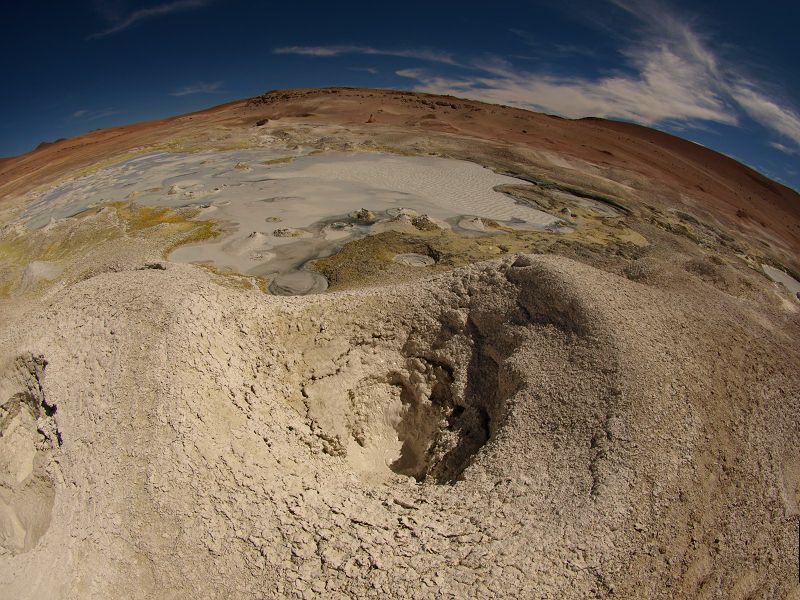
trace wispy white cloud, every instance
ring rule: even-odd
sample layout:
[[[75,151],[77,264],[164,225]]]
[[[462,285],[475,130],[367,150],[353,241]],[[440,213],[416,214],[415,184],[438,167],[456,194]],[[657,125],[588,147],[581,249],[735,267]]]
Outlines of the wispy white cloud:
[[[755,120],[796,144],[795,153],[800,153],[800,115],[789,106],[781,105],[775,100],[771,99],[754,87],[752,83],[748,83],[735,86],[732,90],[732,94],[737,103]],[[774,148],[780,146],[785,148],[784,144],[773,144]]]
[[[519,57],[528,60],[540,60],[544,57],[586,56],[593,56],[596,52],[591,48],[572,44],[545,42],[532,33],[518,28],[510,28],[510,32],[521,39],[525,44],[534,48],[537,56],[529,56]]]
[[[475,62],[479,76],[468,75],[444,85],[440,79],[427,73],[418,73],[418,89],[438,93],[456,93],[494,102],[523,106],[571,117],[597,116],[626,119],[650,125],[665,121],[707,120],[728,124],[738,123],[737,113],[726,99],[717,62],[692,30],[671,18],[658,15],[665,28],[658,32],[650,31],[639,43],[625,49],[622,54],[627,72],[597,78],[572,76],[568,77],[516,69],[500,60]],[[637,17],[644,19],[646,15],[638,12]],[[407,71],[398,74],[409,76]]]
[[[89,35],[86,39],[95,39],[109,36],[120,32],[142,21],[149,20],[158,17],[204,7],[210,4],[211,0],[174,0],[174,1],[146,8],[139,9],[119,18],[114,19],[113,24],[108,28],[102,31]]]
[[[800,149],[796,148],[792,148],[785,145],[779,142],[773,142],[775,141],[769,143],[770,146],[786,154],[800,156]],[[796,174],[793,170],[787,170],[792,174]]]
[[[519,69],[500,59],[472,61],[473,72],[456,77],[442,75],[428,69],[406,69],[397,71],[398,75],[416,80],[416,90],[434,93],[460,95],[490,102],[520,106],[571,117],[595,116],[625,119],[649,125],[661,123],[702,128],[707,123],[738,125],[745,114],[785,141],[772,146],[783,151],[800,149],[800,115],[787,103],[782,103],[766,91],[766,86],[712,51],[712,43],[687,21],[670,11],[664,4],[651,0],[608,0],[614,5],[636,19],[639,24],[637,41],[629,44],[622,51],[624,71],[600,77],[559,76],[547,73]],[[532,44],[539,43],[523,31],[515,30],[516,34]]]
[[[451,54],[443,52],[425,49],[394,49],[376,48],[368,46],[346,45],[331,45],[329,46],[292,46],[275,48],[272,53],[279,54],[289,54],[322,57],[331,57],[349,54],[370,55],[378,55],[410,58],[452,65],[458,64]]]
[[[82,109],[72,112],[67,118],[68,120],[87,121],[92,121],[119,114],[118,110],[110,108],[105,109],[98,109],[96,110]]]
[[[708,87],[704,72],[667,48],[659,48],[652,52],[638,56],[642,67],[636,75],[618,75],[597,79],[560,76],[522,71],[483,64],[475,64],[481,73],[477,76],[443,77],[425,70],[401,70],[396,74],[417,80],[416,90],[433,93],[462,95],[490,102],[520,106],[559,114],[573,118],[592,116],[622,118],[650,125],[669,120],[707,120],[730,124],[738,123],[737,115],[726,103],[722,95],[712,87]]]
[[[274,53],[326,57],[349,54],[399,56],[434,63],[425,68],[407,68],[396,71],[397,75],[413,80],[417,91],[469,97],[489,102],[513,105],[575,118],[589,116],[624,119],[649,125],[666,124],[676,128],[707,128],[710,124],[739,125],[746,116],[768,129],[778,140],[771,146],[782,151],[800,152],[800,113],[788,102],[779,100],[762,81],[749,75],[740,63],[729,60],[714,50],[714,41],[688,20],[659,0],[606,0],[610,5],[633,19],[634,27],[627,31],[620,55],[620,67],[615,73],[596,76],[557,75],[550,71],[523,69],[500,58],[486,57],[479,60],[459,61],[449,53],[431,50],[390,50],[357,45],[315,46],[294,46],[274,49]],[[526,31],[512,28],[512,33],[529,45],[542,49],[544,55],[582,53],[578,46],[550,47]]]
[[[211,94],[218,93],[222,82],[220,81],[210,83],[206,83],[202,82],[182,87],[170,93],[170,95],[177,97],[198,94]]]
[[[372,67],[350,67],[349,69],[353,71],[357,71],[364,72],[374,75],[378,74],[379,72],[378,68]]]

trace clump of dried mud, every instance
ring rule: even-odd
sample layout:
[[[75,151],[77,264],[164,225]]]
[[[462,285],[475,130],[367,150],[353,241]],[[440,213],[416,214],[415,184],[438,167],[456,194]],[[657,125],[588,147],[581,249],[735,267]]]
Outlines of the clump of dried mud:
[[[29,233],[12,222],[26,201],[22,187],[2,207],[0,274],[0,503],[0,597],[7,598],[636,598],[795,598],[800,508],[800,303],[764,276],[760,264],[787,265],[792,240],[772,245],[728,224],[713,208],[689,211],[670,182],[579,158],[536,154],[528,145],[422,128],[412,109],[400,125],[372,106],[370,122],[342,118],[363,109],[364,91],[337,91],[329,102],[294,92],[216,111],[208,119],[229,119],[232,133],[208,126],[205,139],[182,140],[180,147],[276,145],[448,155],[528,178],[531,185],[502,190],[578,225],[569,233],[492,230],[462,236],[438,229],[389,230],[350,243],[313,266],[339,291],[312,296],[274,297],[265,280],[169,260],[169,250],[217,231],[187,210],[157,212],[133,205],[109,205]],[[398,93],[399,103],[441,111],[453,130],[468,115],[513,121],[516,110]]]

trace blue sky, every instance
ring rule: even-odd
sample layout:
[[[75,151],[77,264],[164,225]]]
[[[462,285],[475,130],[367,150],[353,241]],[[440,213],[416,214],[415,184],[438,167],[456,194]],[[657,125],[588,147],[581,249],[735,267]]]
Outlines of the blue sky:
[[[800,16],[794,2],[706,2],[633,0],[539,1],[470,4],[450,1],[276,3],[236,0],[76,0],[69,2],[30,2],[4,8],[0,22],[0,43],[4,58],[0,103],[0,156],[24,153],[44,140],[68,137],[93,129],[186,112],[278,88],[344,85],[399,88],[451,94],[514,105],[570,117],[601,116],[646,124],[685,137],[727,154],[796,189],[800,189],[800,45],[795,23]]]

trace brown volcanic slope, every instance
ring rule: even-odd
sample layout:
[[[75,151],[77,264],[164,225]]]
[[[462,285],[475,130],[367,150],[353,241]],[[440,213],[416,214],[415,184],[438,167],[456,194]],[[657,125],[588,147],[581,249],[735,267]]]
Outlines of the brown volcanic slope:
[[[0,198],[55,179],[69,172],[144,145],[159,143],[166,138],[190,134],[196,128],[220,126],[233,128],[252,125],[264,117],[295,123],[371,126],[378,130],[388,127],[416,128],[426,133],[453,134],[570,156],[608,168],[622,170],[646,177],[652,185],[662,184],[675,203],[697,211],[705,211],[730,226],[768,240],[780,247],[791,262],[800,252],[800,194],[725,156],[686,140],[645,127],[595,118],[570,120],[520,109],[443,96],[385,90],[337,88],[273,91],[254,99],[234,102],[184,116],[95,131],[71,139],[60,141],[19,157],[0,162]]]
[[[598,127],[614,132],[618,146],[624,147],[630,156],[628,167],[685,190],[701,204],[706,203],[728,216],[734,215],[737,219],[757,228],[762,233],[773,234],[790,244],[796,251],[800,232],[800,196],[796,191],[772,180],[731,158],[700,145],[666,133],[638,125],[600,119],[584,119]]]

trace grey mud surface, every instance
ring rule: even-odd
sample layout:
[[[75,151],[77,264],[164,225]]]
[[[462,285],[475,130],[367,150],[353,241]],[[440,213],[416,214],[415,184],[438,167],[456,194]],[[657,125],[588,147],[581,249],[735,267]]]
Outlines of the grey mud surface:
[[[194,205],[203,208],[197,218],[212,219],[225,225],[225,235],[174,251],[172,260],[210,264],[217,268],[255,276],[270,276],[273,292],[286,295],[316,293],[328,287],[324,277],[304,267],[311,260],[333,254],[347,242],[374,233],[386,231],[414,231],[413,218],[426,215],[429,226],[465,232],[485,231],[487,219],[517,229],[568,230],[557,218],[495,191],[493,187],[521,182],[469,162],[427,157],[406,157],[375,153],[299,156],[266,149],[188,154],[157,153],[141,155],[61,185],[38,196],[21,215],[28,228],[36,228],[79,213],[87,208],[109,202],[130,201],[149,206],[181,207]]]

